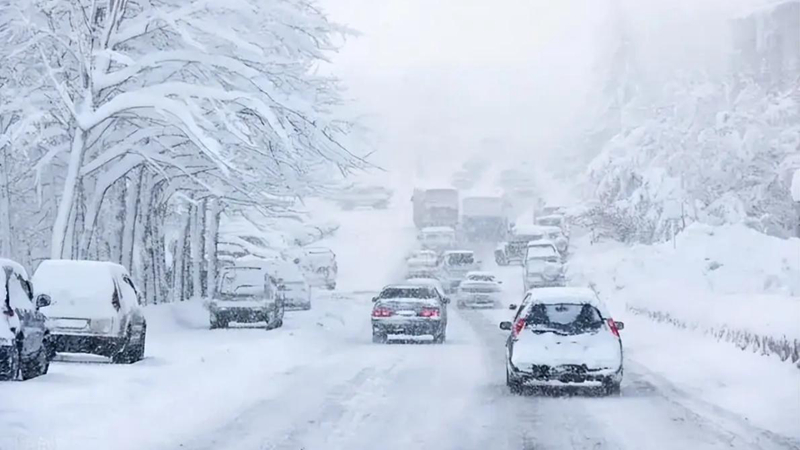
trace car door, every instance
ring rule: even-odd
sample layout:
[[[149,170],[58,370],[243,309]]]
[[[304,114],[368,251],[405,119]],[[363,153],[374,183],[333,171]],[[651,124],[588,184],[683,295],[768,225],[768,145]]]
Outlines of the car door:
[[[36,355],[42,347],[45,333],[45,318],[43,314],[36,309],[33,303],[33,292],[31,283],[20,273],[14,272],[9,280],[9,292],[15,312],[19,316],[20,324],[24,338],[22,348],[22,356],[27,359]]]
[[[131,326],[134,333],[140,332],[144,322],[140,307],[141,301],[141,296],[131,278],[127,274],[123,274],[120,278],[121,283],[118,283],[122,304],[124,307],[124,313]]]

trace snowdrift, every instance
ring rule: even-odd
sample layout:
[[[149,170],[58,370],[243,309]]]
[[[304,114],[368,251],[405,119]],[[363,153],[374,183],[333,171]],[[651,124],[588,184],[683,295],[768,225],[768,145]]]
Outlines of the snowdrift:
[[[579,284],[594,284],[602,295],[618,303],[616,307],[682,328],[696,330],[756,352],[778,355],[784,361],[800,362],[800,244],[800,239],[795,238],[786,240],[764,235],[740,225],[719,227],[694,224],[678,236],[676,241],[649,246],[641,245],[630,247],[617,243],[589,244],[588,238],[579,239],[577,255],[570,265],[571,282]]]

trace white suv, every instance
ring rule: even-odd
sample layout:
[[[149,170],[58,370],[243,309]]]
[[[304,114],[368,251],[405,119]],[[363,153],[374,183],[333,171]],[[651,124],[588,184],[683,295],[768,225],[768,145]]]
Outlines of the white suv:
[[[619,330],[623,329],[624,324],[613,320],[605,306],[589,288],[541,288],[528,291],[521,306],[511,305],[516,311],[513,322],[502,322],[499,328],[510,331],[507,343],[506,362],[507,384],[513,393],[519,393],[525,385],[562,387],[571,386],[601,387],[609,395],[619,393],[623,372],[623,350]]]

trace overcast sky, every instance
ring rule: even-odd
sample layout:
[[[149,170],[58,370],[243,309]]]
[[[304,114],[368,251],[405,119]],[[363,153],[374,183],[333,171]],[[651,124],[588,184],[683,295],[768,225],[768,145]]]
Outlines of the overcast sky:
[[[320,0],[332,20],[358,30],[362,36],[349,39],[340,52],[334,56],[332,70],[345,81],[353,108],[363,114],[361,122],[372,130],[369,139],[378,151],[374,160],[404,178],[414,174],[420,159],[448,178],[468,156],[478,152],[514,162],[522,155],[534,160],[558,151],[564,137],[580,131],[590,91],[597,91],[603,67],[609,63],[610,49],[619,38],[619,18],[626,22],[626,31],[635,41],[640,74],[656,88],[678,69],[704,70],[724,67],[725,27],[735,5],[756,4],[767,0],[417,0]]]
[[[559,7],[557,2],[541,0],[324,0],[322,4],[334,20],[359,31],[362,36],[350,39],[334,60],[334,72],[344,79],[357,108],[365,114],[363,121],[373,131],[371,139],[378,149],[377,161],[405,174],[414,168],[418,157],[451,174],[469,154],[479,151],[505,155],[546,151],[580,106],[587,84],[593,46],[592,33],[597,14],[590,0],[571,2],[569,8]]]

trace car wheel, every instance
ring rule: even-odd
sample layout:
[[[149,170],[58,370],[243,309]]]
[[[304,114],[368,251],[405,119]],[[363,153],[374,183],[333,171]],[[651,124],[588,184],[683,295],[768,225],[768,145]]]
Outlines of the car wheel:
[[[379,343],[384,344],[388,341],[388,337],[387,334],[383,333],[373,332],[373,334],[372,339],[373,343]]]
[[[134,362],[143,360],[145,355],[146,339],[146,326],[147,325],[143,326],[139,342],[137,346],[137,349]]]
[[[506,367],[506,382],[509,389],[512,394],[521,394],[523,390],[522,383],[513,376]]]
[[[19,351],[14,347],[8,347],[8,351],[3,361],[0,361],[0,381],[7,381],[15,379],[20,367]]]
[[[434,343],[441,344],[445,343],[446,337],[446,331],[442,331],[434,335]]]
[[[326,287],[327,290],[335,290],[336,287],[336,283],[331,283],[332,284],[328,284]]]
[[[621,394],[621,383],[609,380],[603,383],[603,387],[604,393],[608,396],[617,396]]]
[[[43,346],[37,353],[36,356],[29,361],[22,361],[20,367],[21,376],[22,380],[26,380],[34,378],[38,376],[46,374],[49,368],[49,363],[47,356],[46,350]]]
[[[132,363],[135,355],[135,349],[131,345],[131,334],[132,332],[129,326],[125,336],[124,341],[121,347],[117,352],[113,354],[111,358],[113,363],[118,364],[128,364]]]

